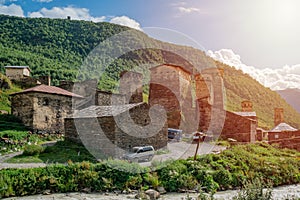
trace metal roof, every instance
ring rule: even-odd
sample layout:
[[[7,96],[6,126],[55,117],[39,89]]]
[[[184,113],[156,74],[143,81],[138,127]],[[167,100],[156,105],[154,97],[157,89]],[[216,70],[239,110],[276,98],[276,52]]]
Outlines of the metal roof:
[[[24,90],[23,91],[11,94],[11,95],[15,95],[20,94],[34,92],[43,93],[54,94],[68,96],[72,97],[83,98],[83,96],[78,95],[74,93],[68,91],[58,87],[45,85],[41,84],[43,85],[40,85]]]
[[[235,114],[245,117],[252,117],[256,116],[256,112],[234,112]]]
[[[271,130],[271,132],[275,132],[290,131],[296,131],[298,130],[294,128],[288,124],[284,123],[281,123],[275,127]]]
[[[72,117],[70,118],[90,118],[101,117],[116,116],[129,110],[135,107],[146,103],[140,102],[142,103],[128,104],[120,105],[102,106],[96,106],[94,105],[84,109],[76,111]]]
[[[26,68],[30,71],[32,70],[28,67],[30,66],[5,66],[5,68],[19,69],[26,69]]]

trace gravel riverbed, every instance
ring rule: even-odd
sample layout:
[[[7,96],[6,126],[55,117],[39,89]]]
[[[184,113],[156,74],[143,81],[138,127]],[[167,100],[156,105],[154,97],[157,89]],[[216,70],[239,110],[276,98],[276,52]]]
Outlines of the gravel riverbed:
[[[39,195],[20,197],[7,198],[4,200],[63,200],[114,200],[131,199],[135,199],[135,194],[119,194],[119,195],[112,193],[105,193],[107,194],[99,193],[93,193],[89,194],[83,193],[61,193],[59,194]],[[271,199],[278,200],[285,200],[289,199],[292,200],[300,198],[300,185],[291,185],[285,186],[277,187],[273,189],[273,198]],[[181,193],[169,193],[161,195],[160,200],[186,200],[188,196],[195,200],[197,199],[198,194],[194,193],[189,194]],[[228,191],[217,192],[214,196],[214,199],[219,200],[228,200],[233,198],[239,192],[236,190],[230,190]]]

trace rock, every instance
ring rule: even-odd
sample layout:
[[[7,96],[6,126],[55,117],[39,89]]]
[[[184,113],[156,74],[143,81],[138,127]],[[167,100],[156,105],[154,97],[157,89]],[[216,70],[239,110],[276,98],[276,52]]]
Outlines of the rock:
[[[238,141],[232,138],[231,138],[226,139],[230,142],[236,142]]]
[[[157,186],[157,191],[161,194],[166,194],[167,193],[164,187],[160,186],[158,188]]]
[[[148,189],[150,190],[145,191],[145,195],[146,193],[150,198],[150,200],[154,200],[159,198],[160,197],[160,193],[157,191],[152,189]]]
[[[46,195],[50,195],[51,193],[51,191],[50,190],[47,190],[43,191],[43,194]]]
[[[135,196],[136,199],[147,200],[151,200],[150,196],[148,195],[144,192],[138,192]]]
[[[87,193],[91,193],[91,188],[85,188],[81,190],[82,192]]]
[[[119,190],[115,190],[114,193],[117,195],[121,194],[123,192]]]

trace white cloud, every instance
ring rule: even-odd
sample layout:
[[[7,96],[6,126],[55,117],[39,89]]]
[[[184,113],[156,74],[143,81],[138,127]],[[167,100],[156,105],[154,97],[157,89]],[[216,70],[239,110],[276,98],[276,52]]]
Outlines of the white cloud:
[[[193,7],[187,7],[179,6],[181,7],[177,7],[178,11],[182,13],[187,13],[197,12],[201,11],[197,8]]]
[[[187,14],[195,12],[200,12],[200,9],[196,7],[188,7],[187,3],[185,1],[181,1],[181,2],[172,3],[170,4],[175,10],[181,14]],[[177,17],[179,16],[177,15],[176,15]]]
[[[130,27],[138,30],[142,30],[140,24],[136,21],[126,16],[121,16],[119,17],[114,17],[109,21],[112,23],[121,25]]]
[[[106,17],[105,16],[97,17],[92,17],[90,14],[88,9],[84,8],[77,8],[70,6],[66,7],[54,7],[50,9],[44,8],[36,12],[34,12],[28,13],[28,16],[31,17],[37,17],[56,18],[67,18],[68,15],[69,17],[70,15],[71,19],[82,20],[97,22],[101,22],[105,20]]]
[[[206,53],[214,59],[241,70],[245,73],[248,74],[259,82],[263,85],[273,90],[281,90],[289,88],[300,88],[300,64],[291,66],[285,66],[279,69],[272,69],[268,68],[264,69],[258,69],[252,66],[248,66],[241,62],[240,56],[236,54],[230,49],[223,49],[214,52],[210,50]]]
[[[44,3],[48,3],[54,1],[52,0],[32,0],[34,1]]]
[[[24,17],[24,12],[22,8],[21,7],[21,6],[14,4],[12,4],[7,6],[5,5],[0,5],[0,14],[10,15],[15,16]]]
[[[18,0],[0,0],[0,4],[4,4],[10,2],[16,2]]]
[[[182,6],[186,5],[187,3],[183,1],[179,2],[173,3],[171,3],[171,6],[175,7]]]

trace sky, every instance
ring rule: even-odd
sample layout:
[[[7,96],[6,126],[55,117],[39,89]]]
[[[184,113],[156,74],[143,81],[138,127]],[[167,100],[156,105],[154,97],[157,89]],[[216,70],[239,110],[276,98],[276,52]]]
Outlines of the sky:
[[[274,89],[283,89],[293,87],[300,87],[300,57],[299,53],[300,39],[300,14],[299,10],[300,0],[253,0],[249,1],[243,0],[106,0],[79,0],[75,1],[67,0],[0,0],[0,13],[25,17],[36,17],[65,18],[70,15],[72,19],[77,19],[98,22],[104,21],[129,26],[142,31],[149,27],[158,27],[173,30],[183,34],[197,42],[211,57],[241,69],[248,73],[265,85]],[[273,77],[277,77],[275,86]],[[263,75],[265,78],[256,78]],[[250,68],[256,69],[255,73]]]

